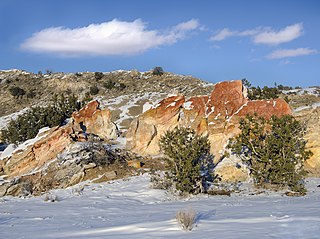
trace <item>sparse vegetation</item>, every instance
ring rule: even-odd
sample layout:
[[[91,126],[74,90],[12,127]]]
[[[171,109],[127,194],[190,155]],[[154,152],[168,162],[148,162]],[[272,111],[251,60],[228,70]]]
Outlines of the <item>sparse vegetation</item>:
[[[90,87],[90,94],[93,95],[97,95],[99,92],[99,87],[98,89],[97,85],[94,85]]]
[[[43,201],[44,200],[46,202],[58,202],[59,200],[58,196],[55,195],[50,193],[49,193],[45,194]]]
[[[182,193],[195,194],[206,191],[207,186],[207,181],[212,181],[212,176],[211,174],[213,165],[212,162],[212,155],[210,155],[210,144],[207,137],[198,135],[191,128],[176,128],[172,131],[168,131],[160,140],[160,148],[168,158],[170,171],[167,176],[167,180],[171,181],[175,189]]]
[[[103,83],[103,87],[107,90],[109,90],[113,89],[116,85],[116,83],[110,79],[109,80]]]
[[[6,129],[3,129],[1,136],[2,140],[7,143],[19,143],[23,142],[28,139],[34,138],[37,134],[39,130],[44,127],[51,127],[55,126],[62,125],[66,119],[70,117],[73,112],[80,109],[84,103],[78,101],[78,98],[73,95],[67,98],[62,95],[59,96],[55,95],[52,104],[46,107],[34,107],[29,110],[25,113],[17,117],[17,119],[10,121]]]
[[[179,224],[184,230],[191,231],[193,228],[196,220],[196,216],[197,214],[194,209],[190,206],[191,207],[187,207],[189,208],[179,210],[176,215],[176,219]]]
[[[9,89],[10,94],[16,98],[20,98],[19,97],[24,95],[26,94],[25,90],[19,87],[15,86],[10,88]]]
[[[256,115],[248,115],[240,121],[240,128],[241,132],[238,136],[231,140],[228,146],[234,154],[238,155],[247,165],[256,185],[264,187],[270,187],[275,189],[286,188],[303,194],[305,191],[303,180],[306,174],[303,165],[304,161],[310,157],[312,153],[306,149],[306,141],[302,138],[306,130],[305,126],[299,122],[292,116],[288,115],[281,117],[272,116],[269,120],[263,118]]]

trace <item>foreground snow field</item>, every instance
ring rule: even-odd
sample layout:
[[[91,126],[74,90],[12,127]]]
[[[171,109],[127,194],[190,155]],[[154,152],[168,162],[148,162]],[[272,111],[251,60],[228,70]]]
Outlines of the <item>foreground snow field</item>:
[[[78,186],[64,190],[51,191],[51,195],[56,195],[59,201],[53,202],[44,201],[45,196],[22,199],[9,197],[0,199],[0,239],[7,239],[30,238],[34,239],[57,238],[153,238],[212,238],[229,239],[242,238],[246,239],[277,238],[281,239],[310,238],[320,238],[320,186],[320,179],[308,179],[308,194],[304,197],[291,197],[283,196],[279,193],[252,195],[246,193],[234,194],[230,197],[224,196],[206,196],[202,195],[191,199],[175,199],[170,197],[163,191],[150,189],[149,175],[143,175],[124,180],[113,181],[109,183],[93,184],[86,185],[82,188]],[[181,230],[175,219],[176,211],[190,206],[197,212],[197,218],[196,225],[191,232]]]

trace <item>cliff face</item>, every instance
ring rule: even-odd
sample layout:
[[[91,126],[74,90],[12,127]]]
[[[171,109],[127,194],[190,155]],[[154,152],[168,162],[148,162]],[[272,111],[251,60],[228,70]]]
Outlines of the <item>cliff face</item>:
[[[273,115],[280,116],[293,113],[288,105],[283,99],[251,101],[246,97],[246,89],[242,84],[242,80],[235,81],[223,82],[216,84],[210,96],[198,96],[187,99],[183,96],[176,96],[167,98],[163,100],[154,108],[150,109],[134,120],[129,128],[127,135],[127,148],[135,152],[144,155],[155,155],[159,154],[159,149],[158,142],[165,132],[172,129],[177,126],[192,127],[199,134],[207,135],[211,144],[211,150],[215,157],[216,163],[221,157],[229,138],[233,137],[239,133],[238,123],[239,119],[247,114],[257,113],[261,117],[269,118]]]

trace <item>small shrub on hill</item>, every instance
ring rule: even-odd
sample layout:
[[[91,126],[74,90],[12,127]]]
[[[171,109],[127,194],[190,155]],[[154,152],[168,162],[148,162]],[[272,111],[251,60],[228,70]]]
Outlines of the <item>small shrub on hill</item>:
[[[254,181],[258,186],[266,187],[270,186],[275,189],[284,188],[288,188],[294,191],[305,193],[303,181],[306,173],[303,167],[304,161],[310,157],[312,153],[305,148],[306,142],[303,138],[305,131],[305,126],[298,121],[292,116],[288,115],[281,117],[272,116],[269,120],[253,115],[248,115],[240,121],[240,128],[241,132],[238,136],[231,140],[228,146],[233,153],[237,155],[247,164]]]
[[[98,89],[97,85],[94,85],[90,87],[90,94],[93,95],[97,95],[99,92],[99,87]]]
[[[17,98],[26,94],[25,90],[19,87],[15,86],[10,88],[9,87],[9,91],[11,95]]]
[[[164,74],[164,72],[163,68],[158,66],[159,67],[155,67],[152,71],[152,74],[155,75],[160,76]]]
[[[98,81],[102,79],[104,75],[102,72],[95,72],[94,75],[95,79]]]
[[[110,79],[109,80],[103,83],[103,87],[107,90],[109,90],[113,89],[116,85],[116,83]]]

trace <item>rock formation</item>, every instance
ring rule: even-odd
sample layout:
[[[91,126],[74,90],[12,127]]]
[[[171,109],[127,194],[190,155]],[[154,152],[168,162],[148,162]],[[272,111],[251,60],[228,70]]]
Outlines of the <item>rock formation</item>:
[[[71,122],[64,126],[53,128],[42,134],[46,135],[38,135],[39,140],[32,143],[22,150],[15,149],[12,154],[0,161],[3,174],[7,175],[10,178],[21,175],[33,173],[47,165],[75,141],[85,141],[88,134],[93,134],[98,136],[103,139],[114,139],[116,136],[116,126],[111,120],[111,115],[108,109],[99,110],[99,103],[96,101],[92,101],[78,112],[75,112],[72,116]]]
[[[186,100],[184,96],[175,96],[167,98],[161,101],[158,106],[147,111],[132,122],[127,134],[127,147],[131,150],[142,155],[155,155],[159,154],[159,149],[158,142],[165,132],[172,129],[177,126],[192,127],[199,134],[207,135],[211,144],[211,150],[215,157],[215,162],[219,162],[229,138],[234,136],[239,133],[238,124],[239,118],[243,117],[247,114],[251,114],[256,113],[261,116],[268,118],[274,115],[281,116],[287,114],[291,114],[292,112],[288,104],[283,99],[268,100],[250,101],[246,95],[246,89],[242,84],[241,80],[232,81],[217,83],[214,88],[210,96],[197,96]]]
[[[305,168],[309,174],[310,176],[319,177],[320,175],[320,140],[319,142],[320,136],[320,108],[315,108],[317,109],[309,109],[302,111],[297,114],[295,114],[295,117],[299,120],[306,123],[307,127],[307,129],[305,137],[304,137],[307,141],[307,146],[306,144],[307,149],[312,151],[313,155],[305,162]]]
[[[117,139],[117,128],[115,124],[111,120],[111,114],[109,110],[105,109],[103,110],[99,109],[99,101],[91,101],[83,108],[78,111],[73,113],[72,116],[74,123],[73,128],[77,127],[78,132],[82,130],[88,133],[97,135],[101,138],[106,140],[113,139]]]

